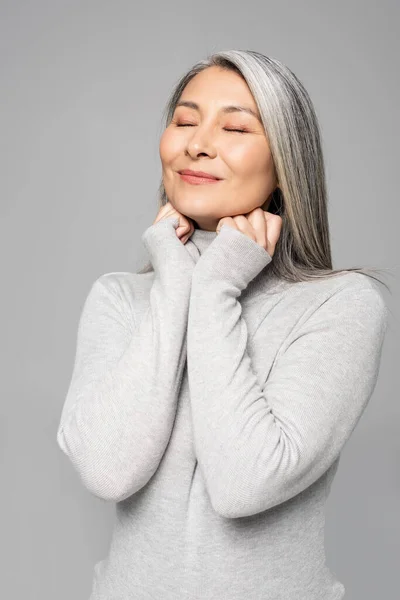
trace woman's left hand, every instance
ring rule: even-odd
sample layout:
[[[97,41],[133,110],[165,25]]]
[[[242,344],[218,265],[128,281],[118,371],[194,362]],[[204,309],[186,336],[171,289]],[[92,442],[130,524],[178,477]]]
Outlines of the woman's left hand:
[[[222,225],[227,225],[242,232],[265,249],[272,257],[282,229],[282,218],[278,215],[273,214],[260,208],[257,208],[244,215],[238,215],[231,217],[224,217],[219,220],[216,230],[218,233]]]

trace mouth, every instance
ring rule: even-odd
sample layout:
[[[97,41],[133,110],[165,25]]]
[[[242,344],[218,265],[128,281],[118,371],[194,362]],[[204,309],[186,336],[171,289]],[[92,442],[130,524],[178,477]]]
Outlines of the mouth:
[[[216,183],[222,180],[215,176],[205,172],[199,171],[194,171],[185,169],[178,172],[182,180],[188,183],[196,185],[208,183]]]

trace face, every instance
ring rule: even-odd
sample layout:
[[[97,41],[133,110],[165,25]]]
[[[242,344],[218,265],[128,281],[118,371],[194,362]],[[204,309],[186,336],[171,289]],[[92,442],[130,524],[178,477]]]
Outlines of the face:
[[[271,195],[277,184],[274,166],[268,142],[257,107],[246,82],[236,73],[213,66],[202,71],[189,82],[182,93],[171,122],[162,135],[159,149],[162,166],[163,181],[168,199],[177,211],[192,219],[202,229],[215,231],[221,217],[245,214],[261,206],[266,210]],[[200,183],[199,179],[191,181],[183,179],[179,172],[184,169],[205,172],[218,177],[219,181]],[[255,115],[245,111],[231,110],[227,111],[226,107],[234,105],[250,109]],[[185,102],[197,105],[193,106],[178,105]]]

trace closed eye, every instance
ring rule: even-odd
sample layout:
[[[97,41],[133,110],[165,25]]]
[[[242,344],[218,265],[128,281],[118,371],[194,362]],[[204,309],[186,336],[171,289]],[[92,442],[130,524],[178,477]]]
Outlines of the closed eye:
[[[227,131],[237,132],[242,133],[246,133],[249,131],[240,129],[235,129],[223,128]]]
[[[222,128],[226,131],[243,133],[247,133],[249,131],[241,129],[236,129]],[[196,125],[190,124],[176,124],[177,127],[192,127]]]

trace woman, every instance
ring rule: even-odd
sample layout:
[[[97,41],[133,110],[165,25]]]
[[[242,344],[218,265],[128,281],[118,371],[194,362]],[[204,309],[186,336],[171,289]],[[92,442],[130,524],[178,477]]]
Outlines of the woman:
[[[181,79],[168,104],[167,124],[160,141],[162,180],[158,215],[141,236],[152,263],[139,273],[116,272],[103,275],[95,281],[85,302],[79,326],[75,364],[57,435],[59,445],[70,459],[87,489],[99,498],[116,503],[116,519],[109,554],[96,564],[91,600],[199,599],[254,600],[340,600],[346,590],[324,562],[324,507],[343,448],[365,408],[376,384],[389,311],[375,279],[362,269],[332,270],[323,161],[317,120],[309,96],[295,75],[280,62],[253,51],[224,51],[200,62]]]

